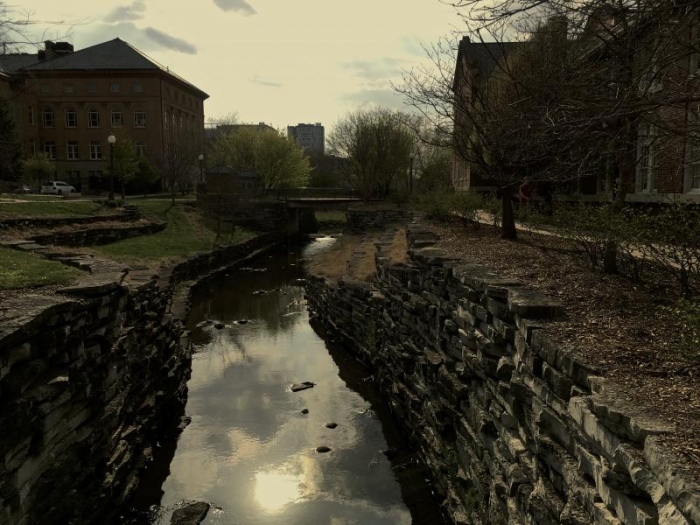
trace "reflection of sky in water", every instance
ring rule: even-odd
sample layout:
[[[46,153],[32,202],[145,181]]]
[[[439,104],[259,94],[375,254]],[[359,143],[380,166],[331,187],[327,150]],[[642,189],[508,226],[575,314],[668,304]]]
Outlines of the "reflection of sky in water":
[[[268,272],[239,272],[226,279],[214,282],[196,296],[189,321],[199,351],[194,356],[186,412],[193,420],[181,436],[170,469],[171,473],[164,485],[163,506],[168,508],[182,500],[205,500],[222,509],[209,515],[204,523],[229,524],[408,524],[412,519],[401,498],[401,491],[386,460],[370,468],[370,462],[386,444],[380,422],[364,412],[369,404],[344,384],[322,340],[312,331],[303,302],[303,289],[295,280],[303,276],[297,254],[287,258],[287,253],[258,261],[257,266],[268,266]],[[300,393],[289,392],[291,382],[314,381],[318,386]],[[209,327],[195,328],[197,323],[208,318],[224,322],[228,326],[219,331]],[[314,449],[324,444],[333,450],[327,454],[319,454]],[[331,243],[324,239],[311,244],[311,250]],[[327,430],[323,424],[334,420],[339,427]],[[251,319],[247,325],[233,324],[238,319]],[[170,512],[166,512],[159,523],[168,523]],[[270,293],[254,295],[256,290],[266,290]],[[303,408],[309,408],[309,415],[300,414]]]

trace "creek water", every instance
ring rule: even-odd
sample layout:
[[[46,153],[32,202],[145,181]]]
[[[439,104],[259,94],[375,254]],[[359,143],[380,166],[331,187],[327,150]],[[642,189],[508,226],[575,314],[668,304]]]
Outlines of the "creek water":
[[[444,523],[421,464],[406,446],[384,400],[371,381],[371,372],[354,360],[342,347],[324,341],[323,332],[310,324],[303,289],[302,259],[333,244],[330,236],[258,259],[252,267],[236,270],[195,290],[188,320],[195,346],[186,412],[192,421],[177,438],[162,441],[135,501],[143,512],[143,523],[167,525],[174,510],[185,501],[208,501],[212,506],[203,524],[242,525],[275,524],[363,525]],[[290,385],[306,381],[315,382],[315,387],[292,393]],[[218,330],[210,321],[226,325]],[[329,452],[318,452],[317,447],[328,447]]]

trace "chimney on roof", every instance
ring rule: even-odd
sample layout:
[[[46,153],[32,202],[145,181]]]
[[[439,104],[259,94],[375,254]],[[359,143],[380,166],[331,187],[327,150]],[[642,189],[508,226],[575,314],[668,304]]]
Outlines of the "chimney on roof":
[[[55,42],[48,40],[44,42],[45,46],[45,49],[38,52],[38,59],[41,61],[50,60],[68,55],[74,52],[74,46],[68,42]]]

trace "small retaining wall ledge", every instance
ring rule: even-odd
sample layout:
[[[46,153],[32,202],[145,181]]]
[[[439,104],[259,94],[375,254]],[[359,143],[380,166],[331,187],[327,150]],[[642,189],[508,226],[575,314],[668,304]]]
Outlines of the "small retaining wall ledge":
[[[409,210],[400,210],[396,209],[388,210],[374,210],[348,209],[346,212],[346,229],[352,233],[358,233],[370,230],[382,229],[391,224],[407,222],[414,217],[414,213]]]
[[[168,223],[163,222],[151,222],[151,223],[113,228],[96,228],[66,232],[56,232],[28,237],[32,242],[44,245],[55,245],[73,247],[80,247],[107,244],[121,240],[138,236],[151,234],[159,232],[165,229]]]
[[[660,445],[658,436],[671,430],[625,401],[625,396],[587,364],[572,349],[554,344],[541,321],[561,315],[562,308],[514,280],[499,277],[486,269],[456,260],[430,247],[437,238],[414,223],[408,228],[409,263],[391,266],[382,255],[388,239],[378,242],[376,278],[372,284],[341,281],[338,285],[318,278],[309,279],[307,295],[313,315],[375,372],[373,376],[388,397],[395,414],[433,474],[437,493],[444,498],[444,507],[455,524],[536,524],[607,525],[700,524],[700,488],[681,475],[677,459]]]

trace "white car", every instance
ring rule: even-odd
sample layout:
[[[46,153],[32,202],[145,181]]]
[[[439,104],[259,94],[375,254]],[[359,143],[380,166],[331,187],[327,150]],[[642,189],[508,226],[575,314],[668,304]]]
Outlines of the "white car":
[[[60,181],[47,181],[42,183],[41,190],[41,194],[56,194],[60,195],[69,194],[75,193],[75,188],[67,183]]]

